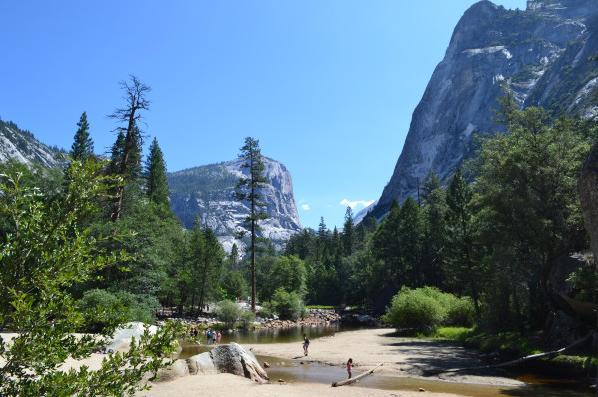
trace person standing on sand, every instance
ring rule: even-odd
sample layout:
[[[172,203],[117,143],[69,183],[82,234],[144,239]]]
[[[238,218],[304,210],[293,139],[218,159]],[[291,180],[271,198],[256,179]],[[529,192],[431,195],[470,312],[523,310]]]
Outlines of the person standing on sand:
[[[349,380],[352,376],[353,363],[352,358],[349,358],[347,365],[348,378]]]
[[[307,356],[308,356],[308,352],[309,342],[310,344],[309,339],[305,333],[303,334],[304,340],[303,347],[304,351],[304,355]]]

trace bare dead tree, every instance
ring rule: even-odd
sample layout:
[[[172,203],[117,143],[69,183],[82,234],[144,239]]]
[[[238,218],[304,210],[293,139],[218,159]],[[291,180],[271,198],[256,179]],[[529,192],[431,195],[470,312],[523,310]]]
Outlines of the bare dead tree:
[[[121,177],[123,182],[117,188],[117,193],[113,203],[113,212],[111,218],[115,223],[120,217],[122,212],[124,184],[130,154],[135,145],[143,143],[137,141],[134,136],[134,129],[138,121],[141,121],[143,117],[140,110],[149,110],[150,101],[146,98],[146,94],[151,91],[150,87],[140,82],[134,75],[130,75],[130,81],[121,81],[120,86],[124,90],[125,94],[123,98],[126,102],[126,106],[115,110],[108,118],[114,119],[122,125],[117,127],[115,131],[123,132],[125,138],[119,165],[118,166],[118,173]]]

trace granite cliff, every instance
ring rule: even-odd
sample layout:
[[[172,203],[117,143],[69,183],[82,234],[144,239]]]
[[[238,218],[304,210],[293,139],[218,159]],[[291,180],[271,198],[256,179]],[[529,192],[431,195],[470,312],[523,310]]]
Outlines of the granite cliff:
[[[38,141],[31,132],[25,130],[21,130],[16,124],[10,121],[7,122],[0,120],[0,163],[12,159],[22,163],[38,162],[45,167],[52,168],[65,165],[67,161],[56,158],[61,154],[65,152],[56,148],[52,148]]]
[[[414,111],[406,140],[393,174],[372,213],[379,218],[385,214],[394,198],[401,202],[409,196],[416,198],[418,186],[431,170],[445,181],[472,152],[472,139],[474,134],[497,133],[504,129],[492,121],[493,109],[499,109],[497,98],[502,95],[503,83],[512,90],[520,107],[542,106],[554,115],[569,114],[588,117],[598,112],[595,99],[598,81],[598,63],[588,59],[598,53],[598,0],[537,0],[528,1],[526,10],[508,10],[489,1],[480,1],[467,10],[455,28],[444,58],[437,66],[419,104]]]
[[[233,195],[237,181],[248,170],[241,167],[243,160],[238,160],[192,168],[168,174],[170,197],[173,211],[182,221],[187,228],[191,228],[196,215],[200,217],[202,225],[206,225],[214,231],[226,250],[229,252],[234,242],[241,250],[247,242],[235,240],[235,231],[242,227],[243,218],[250,212],[247,203],[234,200]],[[278,249],[282,248],[282,244],[293,234],[303,229],[298,215],[293,190],[291,175],[284,165],[274,160],[264,157],[265,170],[264,175],[270,180],[270,186],[261,191],[263,201],[267,203],[265,210],[271,218],[259,223],[263,228],[261,235],[270,239]]]

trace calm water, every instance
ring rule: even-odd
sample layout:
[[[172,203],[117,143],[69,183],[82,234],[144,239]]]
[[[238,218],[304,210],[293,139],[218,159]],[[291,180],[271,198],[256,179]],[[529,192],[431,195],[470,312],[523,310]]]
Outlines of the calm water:
[[[595,391],[590,390],[588,386],[580,383],[566,380],[544,379],[525,374],[512,377],[529,384],[524,387],[503,387],[465,384],[386,375],[378,375],[374,374],[357,383],[342,387],[361,387],[391,390],[417,390],[421,388],[433,392],[453,393],[474,397],[503,397],[507,396],[522,397],[586,397],[595,396]],[[323,364],[296,360],[289,360],[273,357],[257,356],[258,361],[262,364],[265,360],[272,365],[266,370],[272,382],[276,382],[280,379],[286,382],[311,382],[329,384],[346,378],[346,371],[344,367],[336,367]],[[337,324],[303,327],[294,327],[274,329],[260,329],[253,331],[240,331],[222,334],[221,344],[232,342],[242,344],[301,342],[303,333],[307,333],[310,339],[333,335],[338,332],[354,330],[359,328],[342,327]],[[183,350],[178,358],[187,358],[199,353],[209,351],[214,346],[205,344],[205,334],[200,347],[182,341]],[[358,375],[360,371],[355,371],[354,376]]]

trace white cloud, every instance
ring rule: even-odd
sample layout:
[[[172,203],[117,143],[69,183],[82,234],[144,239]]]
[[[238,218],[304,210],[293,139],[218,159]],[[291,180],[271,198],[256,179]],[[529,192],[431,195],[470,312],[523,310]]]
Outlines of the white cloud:
[[[364,207],[364,208],[369,206],[374,203],[375,200],[365,201],[350,201],[346,199],[343,199],[339,204],[344,206],[348,206],[352,208],[353,210],[356,206],[360,205]]]
[[[309,205],[305,204],[300,207],[304,210],[310,210],[310,209]]]

